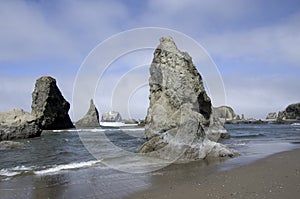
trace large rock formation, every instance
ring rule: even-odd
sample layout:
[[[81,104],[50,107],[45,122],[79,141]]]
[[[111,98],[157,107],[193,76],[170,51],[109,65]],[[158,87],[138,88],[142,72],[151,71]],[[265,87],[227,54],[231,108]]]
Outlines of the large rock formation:
[[[277,113],[275,112],[272,112],[268,113],[268,114],[266,118],[268,120],[273,120],[277,119]]]
[[[213,121],[211,100],[206,93],[203,85],[202,78],[193,64],[192,59],[186,52],[179,51],[171,37],[164,37],[160,39],[160,43],[158,47],[155,51],[153,61],[150,68],[150,105],[147,113],[145,129],[145,135],[148,140],[141,148],[140,152],[146,153],[166,159],[173,160],[178,158],[182,161],[186,161],[202,159],[210,157],[218,157],[233,156],[234,152],[228,149],[223,145],[209,140],[206,134],[210,128],[211,121]]]
[[[9,111],[0,113],[0,141],[3,140],[10,140],[15,139],[28,138],[40,136],[42,129],[40,129],[38,124],[37,123],[36,118],[29,113],[24,111],[21,109],[14,109]]]
[[[74,126],[68,114],[70,108],[70,104],[65,100],[61,93],[56,84],[56,80],[54,78],[47,76],[43,76],[36,81],[34,92],[32,94],[32,115],[35,116],[40,127],[45,130],[64,129],[69,128],[73,128]]]
[[[83,118],[76,122],[75,125],[77,127],[98,127],[100,126],[99,119],[99,114],[97,109],[94,104],[93,100],[91,98],[90,102],[90,106],[88,111]]]
[[[284,113],[285,119],[296,120],[300,120],[300,103],[298,103],[289,105],[288,106],[284,111]]]
[[[68,114],[68,111],[70,107],[69,103],[64,99],[61,93],[56,85],[55,79],[46,76],[39,78],[36,82],[35,89],[32,95],[32,114],[26,112],[21,109],[16,109],[5,112],[0,113],[0,140],[7,140],[24,138],[28,138],[40,136],[42,130],[61,129],[70,128],[74,127],[72,123]]]
[[[219,106],[221,107],[217,107],[213,108],[213,110],[215,117],[225,121],[231,121],[237,119],[237,117],[234,111],[231,107],[225,106]]]
[[[101,121],[104,122],[121,122],[122,120],[122,118],[119,112],[113,111],[108,111],[110,112],[103,113],[102,116]]]

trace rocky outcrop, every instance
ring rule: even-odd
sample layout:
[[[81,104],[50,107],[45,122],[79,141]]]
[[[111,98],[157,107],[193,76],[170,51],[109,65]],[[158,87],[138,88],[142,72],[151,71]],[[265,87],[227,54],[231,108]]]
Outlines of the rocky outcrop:
[[[9,111],[0,113],[0,141],[3,140],[10,140],[15,139],[30,138],[40,136],[42,130],[37,123],[36,118],[29,113],[24,111],[21,109],[14,109]]]
[[[213,108],[213,110],[215,117],[225,121],[229,120],[230,121],[236,119],[236,115],[234,111],[231,107],[225,106],[219,106],[221,107],[217,107]]]
[[[101,121],[104,122],[121,122],[122,120],[122,118],[119,112],[113,111],[108,111],[110,112],[103,113],[102,116]]]
[[[139,122],[137,120],[133,119],[128,119],[123,121],[125,122],[123,123],[128,124],[138,124]]]
[[[210,157],[219,157],[232,156],[236,153],[220,144],[209,140],[207,136],[212,118],[212,107],[210,98],[207,95],[203,85],[202,78],[193,64],[192,59],[186,52],[182,52],[178,50],[172,38],[168,37],[164,37],[160,39],[160,44],[154,53],[154,57],[150,69],[150,77],[149,81],[150,87],[150,102],[145,123],[145,135],[148,140],[141,148],[140,152],[146,153],[166,159],[173,160],[179,158],[179,161],[188,161],[202,159]]]
[[[219,119],[215,114],[214,116],[214,111],[211,117],[210,122],[210,123],[209,127],[205,129],[205,130],[207,137],[209,140],[217,142],[223,139],[228,139],[230,138],[230,134],[228,132],[224,127],[224,122]]]
[[[32,95],[32,104],[31,106],[32,110],[32,114],[36,119],[41,129],[49,130],[73,128],[74,127],[68,114],[70,108],[70,104],[65,100],[56,84],[56,80],[54,78],[47,76],[43,76],[36,81],[35,88]]]
[[[272,112],[268,113],[268,114],[266,118],[268,120],[273,120],[277,119],[277,113],[275,112]]]
[[[0,113],[0,140],[6,140],[26,138],[30,138],[40,136],[42,130],[62,129],[74,127],[72,123],[68,114],[68,111],[70,107],[69,103],[64,99],[60,91],[56,85],[56,80],[47,76],[39,78],[36,82],[35,88],[32,97],[32,110],[31,114],[20,109],[15,109],[5,112]]]
[[[291,120],[300,120],[300,103],[295,103],[297,104],[292,104],[287,106],[287,107],[284,111],[285,120],[286,119]]]
[[[83,118],[76,122],[75,125],[77,127],[98,127],[100,126],[99,119],[99,114],[97,109],[94,104],[93,100],[91,98],[90,102],[90,106],[88,111]]]

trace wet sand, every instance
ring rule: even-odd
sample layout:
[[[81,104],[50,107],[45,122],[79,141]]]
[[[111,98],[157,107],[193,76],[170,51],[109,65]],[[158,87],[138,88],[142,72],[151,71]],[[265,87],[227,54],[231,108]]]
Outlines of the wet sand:
[[[226,199],[237,198],[251,198],[294,199],[300,197],[300,149],[279,153],[257,161],[248,165],[237,168],[227,171],[211,172],[207,169],[203,170],[201,168],[198,172],[194,170],[187,174],[180,172],[177,173],[171,172],[171,176],[164,172],[160,175],[152,176],[151,182],[152,186],[151,188],[141,192],[129,196],[130,199],[135,198],[170,198],[174,199],[191,198],[199,198],[203,199],[208,198],[222,198]]]

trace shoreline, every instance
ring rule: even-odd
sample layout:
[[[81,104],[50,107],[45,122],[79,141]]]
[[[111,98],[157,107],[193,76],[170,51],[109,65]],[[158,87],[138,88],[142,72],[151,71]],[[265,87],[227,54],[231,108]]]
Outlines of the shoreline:
[[[174,199],[178,198],[222,198],[226,199],[233,198],[270,198],[274,199],[278,198],[297,198],[300,194],[300,149],[293,149],[295,150],[277,153],[244,166],[225,171],[217,171],[211,172],[207,169],[205,174],[201,170],[198,172],[192,171],[194,175],[179,176],[186,173],[177,172],[178,176],[174,178],[170,175],[152,176],[153,185],[149,189],[130,195],[126,198],[134,199],[135,198],[170,198]]]

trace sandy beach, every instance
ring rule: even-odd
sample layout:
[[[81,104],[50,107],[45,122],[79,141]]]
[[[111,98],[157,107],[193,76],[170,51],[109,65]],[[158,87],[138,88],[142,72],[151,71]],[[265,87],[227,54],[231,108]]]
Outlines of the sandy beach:
[[[155,181],[155,185],[151,188],[147,190],[128,197],[129,198],[191,198],[222,198],[226,199],[233,198],[255,198],[290,199],[299,198],[300,192],[300,149],[279,153],[244,166],[227,171],[211,172],[206,169],[206,174],[201,171],[199,173],[194,171],[194,174],[189,174],[185,177],[178,174],[178,176],[159,175],[153,177],[152,181]]]

